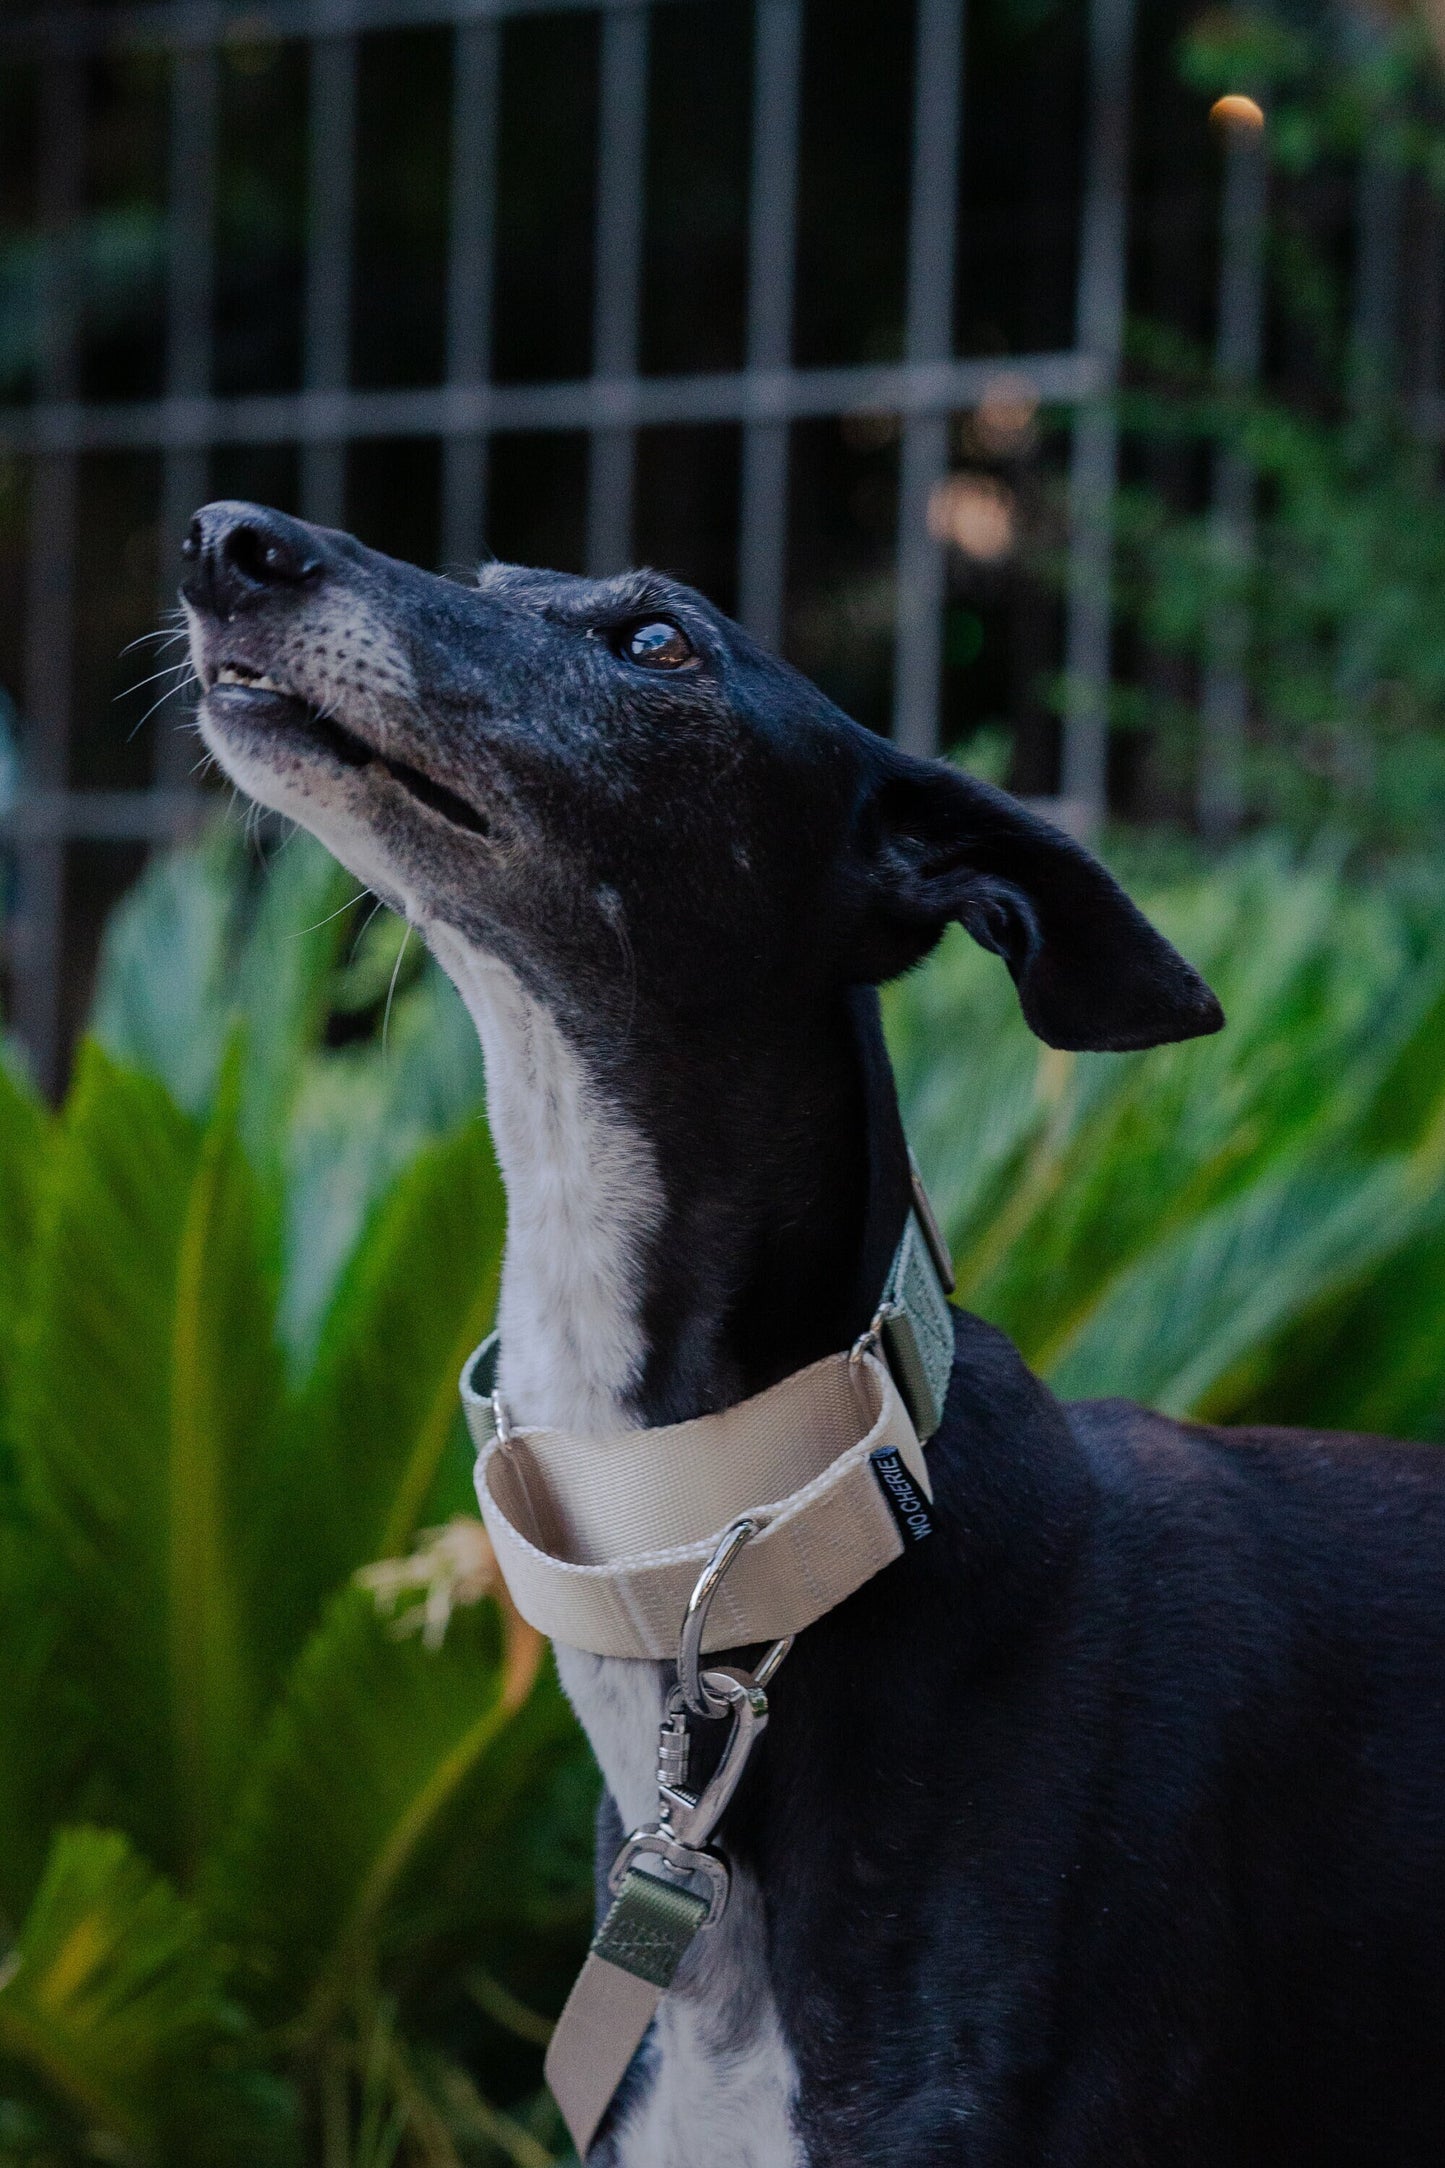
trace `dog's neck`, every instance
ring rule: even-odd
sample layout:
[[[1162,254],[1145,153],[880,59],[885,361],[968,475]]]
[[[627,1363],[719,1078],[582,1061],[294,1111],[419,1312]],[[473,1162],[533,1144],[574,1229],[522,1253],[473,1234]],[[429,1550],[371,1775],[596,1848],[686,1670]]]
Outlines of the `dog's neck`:
[[[544,1001],[526,990],[512,971],[441,926],[427,937],[468,1004],[483,1044],[491,1128],[508,1197],[508,1235],[498,1316],[502,1347],[498,1384],[513,1421],[602,1438],[628,1428],[681,1420],[730,1404],[817,1358],[847,1347],[872,1317],[908,1207],[909,1168],[872,990],[840,995],[824,1015],[800,1018],[786,1047],[752,1018],[723,1046],[657,1036],[584,1056]],[[639,1826],[655,1812],[655,1739],[667,1677],[665,1667],[557,1648],[558,1667],[626,1826]]]
[[[544,1001],[526,990],[511,970],[443,929],[433,929],[432,946],[466,999],[484,1048],[490,1122],[508,1198],[509,1225],[498,1317],[503,1351],[499,1382],[513,1419],[600,1437],[635,1425],[679,1421],[729,1404],[850,1343],[872,1315],[907,1208],[909,1171],[873,993],[847,992],[779,1040],[754,1030],[725,1050],[702,1043],[650,1054],[645,1046],[580,1050]]]

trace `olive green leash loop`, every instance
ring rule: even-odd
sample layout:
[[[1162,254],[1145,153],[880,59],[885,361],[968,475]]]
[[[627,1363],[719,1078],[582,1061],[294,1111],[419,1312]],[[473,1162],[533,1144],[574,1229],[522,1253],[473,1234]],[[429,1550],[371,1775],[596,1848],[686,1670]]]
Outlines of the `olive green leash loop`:
[[[635,1868],[630,1869],[591,1946],[594,1955],[663,1991],[670,1986],[683,1956],[708,1919],[709,1901],[685,1889],[663,1883],[659,1878]]]

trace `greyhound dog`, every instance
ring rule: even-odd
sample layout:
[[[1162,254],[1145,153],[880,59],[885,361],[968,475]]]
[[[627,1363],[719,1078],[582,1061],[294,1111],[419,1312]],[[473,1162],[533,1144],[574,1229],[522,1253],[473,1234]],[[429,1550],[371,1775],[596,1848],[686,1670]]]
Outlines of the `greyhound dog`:
[[[620,2168],[1056,2163],[1056,2168],[1403,2168],[1445,2162],[1445,1456],[1388,1440],[1180,1424],[1116,1401],[1062,1407],[998,1332],[959,1311],[945,1414],[928,1450],[934,1530],[802,1633],[773,1691],[772,1722],[725,1819],[732,1903],[683,1960],[588,2156]],[[1134,1049],[1218,1029],[1215,997],[1083,848],[1001,793],[866,732],[695,593],[649,572],[596,581],[490,563],[465,587],[256,505],[213,503],[192,524],[184,586],[205,742],[239,788],[303,825],[424,936],[476,1019],[510,1216],[500,1304],[501,1388],[515,1420],[598,1439],[724,1411],[865,1334],[909,1207],[909,1172],[874,989],[930,952],[951,920],[1004,959],[1032,1030],[1058,1048]],[[558,1668],[603,1769],[602,1856],[649,1815],[669,1666],[557,1647]]]

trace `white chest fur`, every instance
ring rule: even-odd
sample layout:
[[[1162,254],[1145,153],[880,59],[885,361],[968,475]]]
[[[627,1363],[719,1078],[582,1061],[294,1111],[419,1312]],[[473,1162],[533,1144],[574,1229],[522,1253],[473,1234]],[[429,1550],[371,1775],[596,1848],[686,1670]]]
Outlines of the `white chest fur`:
[[[639,1312],[640,1257],[662,1211],[662,1190],[647,1140],[592,1088],[582,1063],[544,1008],[527,994],[512,973],[443,926],[427,930],[437,957],[457,984],[478,1028],[486,1063],[489,1118],[508,1195],[509,1229],[499,1308],[502,1393],[518,1422],[604,1435],[629,1426],[623,1399],[644,1358]],[[654,2073],[612,2142],[615,2168],[796,2168],[803,2158],[792,2123],[797,2078],[768,1980],[761,1894],[740,1874],[724,1922],[697,1943],[661,2007],[653,2032]],[[628,1828],[654,1818],[656,1736],[664,1689],[659,1668],[557,1647],[558,1670]]]

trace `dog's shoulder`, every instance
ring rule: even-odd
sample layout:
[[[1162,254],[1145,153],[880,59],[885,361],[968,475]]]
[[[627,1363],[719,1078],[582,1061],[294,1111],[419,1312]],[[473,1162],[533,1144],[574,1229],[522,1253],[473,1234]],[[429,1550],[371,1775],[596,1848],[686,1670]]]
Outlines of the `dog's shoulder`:
[[[942,1584],[962,1569],[973,1588],[996,1590],[1002,1631],[1017,1631],[1020,1612],[1036,1619],[1086,1604],[1097,1616],[1158,1611],[1154,1631],[1181,1640],[1181,1660],[1203,1620],[1235,1623],[1248,1646],[1290,1643],[1289,1620],[1318,1643],[1417,1641],[1419,1657],[1445,1647],[1445,1448],[1362,1434],[1255,1426],[1232,1427],[1168,1417],[1121,1398],[1061,1403],[1000,1331],[962,1312],[956,1324],[956,1358],[944,1423],[929,1449],[946,1537],[930,1577]]]
[[[1445,1448],[1367,1433],[1259,1425],[1228,1426],[1171,1418],[1121,1398],[1065,1403],[1064,1414],[1099,1484],[1109,1493],[1126,1492],[1144,1509],[1173,1507],[1186,1514],[1215,1512],[1293,1535],[1309,1549],[1334,1537],[1346,1539],[1357,1564],[1377,1560],[1396,1576],[1418,1551],[1420,1563],[1445,1575]],[[1288,1553],[1277,1564],[1288,1571]]]
[[[1391,1757],[1445,1773],[1445,1747],[1438,1717],[1445,1681],[1445,1449],[1365,1434],[1260,1426],[1231,1427],[1175,1420],[1118,1400],[1069,1404],[1064,1412],[1093,1473],[1099,1505],[1096,1534],[1104,1570],[1147,1607],[1184,1677],[1245,1666],[1252,1685],[1239,1699],[1282,1694],[1284,1707],[1307,1710],[1322,1737],[1342,1726],[1356,1744],[1378,1726],[1397,1740]]]

